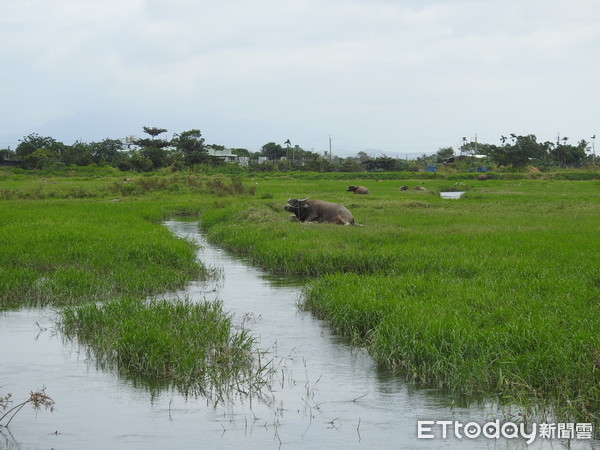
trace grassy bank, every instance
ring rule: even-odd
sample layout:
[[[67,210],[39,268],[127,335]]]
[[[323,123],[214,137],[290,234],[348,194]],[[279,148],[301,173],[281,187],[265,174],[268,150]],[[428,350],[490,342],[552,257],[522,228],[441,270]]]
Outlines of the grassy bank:
[[[206,271],[196,260],[194,244],[177,238],[160,223],[166,218],[175,215],[198,215],[201,210],[227,200],[228,196],[252,194],[238,179],[216,178],[198,180],[188,177],[150,177],[129,181],[92,177],[70,178],[52,180],[20,176],[13,180],[0,180],[0,240],[0,309],[48,305],[62,308],[60,329],[66,337],[79,340],[102,366],[118,370],[122,375],[156,389],[175,387],[187,394],[203,394],[218,402],[233,392],[255,393],[262,386],[265,370],[255,363],[251,352],[252,338],[244,331],[234,332],[230,319],[219,303],[194,304],[179,301],[143,300],[148,296],[183,287],[189,280],[202,278]]]
[[[14,174],[1,178],[0,191],[0,200],[67,199],[117,198],[146,196],[151,194],[198,195],[212,195],[221,197],[231,195],[253,195],[255,187],[245,185],[239,177],[212,176],[193,174],[175,174],[163,173],[161,174],[136,174],[86,177],[73,175],[69,176],[18,175]]]
[[[189,243],[174,237],[159,222],[172,215],[198,215],[201,210],[225,203],[232,196],[250,197],[255,189],[237,178],[165,175],[130,178],[69,176],[51,178],[34,176],[16,175],[0,179],[0,237],[4,245],[0,248],[0,308],[22,305],[69,304],[121,296],[136,296],[154,294],[180,287],[187,281],[202,275],[203,269],[196,263],[194,248]]]
[[[451,391],[541,407],[551,405],[562,414],[597,422],[600,402],[600,256],[599,224],[600,210],[600,184],[596,181],[559,181],[535,180],[467,182],[457,186],[467,191],[461,200],[443,200],[431,193],[456,187],[447,180],[382,181],[368,185],[372,195],[360,196],[344,193],[345,183],[332,180],[306,181],[259,182],[258,198],[263,190],[272,194],[250,205],[238,203],[205,212],[202,222],[210,238],[272,271],[319,276],[305,290],[306,306],[330,321],[336,330],[368,348],[377,361],[413,379]],[[345,203],[362,227],[291,223],[281,208],[288,196],[307,196]],[[428,192],[398,191],[400,184],[426,186]]]
[[[530,280],[526,276],[495,282],[482,275],[466,279],[449,275],[426,275],[408,274],[391,276],[344,274],[327,276],[310,285],[305,294],[305,305],[321,316],[329,319],[334,329],[361,345],[366,345],[377,361],[412,380],[445,389],[453,393],[498,400],[502,403],[528,405],[550,409],[577,419],[598,421],[600,356],[598,352],[598,306],[588,304],[596,288],[588,286],[575,296],[570,294],[570,280],[555,284],[559,292],[551,292],[540,286],[549,280]]]
[[[71,304],[123,296],[142,296],[180,287],[188,280],[201,276],[203,269],[195,262],[195,251],[190,243],[173,237],[158,221],[163,217],[178,210],[176,207],[144,201],[117,202],[101,201],[30,200],[30,201],[0,201],[0,237],[3,242],[0,252],[0,306],[5,307],[16,307],[20,305]]]

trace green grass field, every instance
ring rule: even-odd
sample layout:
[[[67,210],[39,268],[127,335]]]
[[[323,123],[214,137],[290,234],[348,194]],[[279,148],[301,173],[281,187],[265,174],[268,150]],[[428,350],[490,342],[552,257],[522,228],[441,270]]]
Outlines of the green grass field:
[[[260,181],[257,193],[271,192],[273,197],[247,205],[237,203],[204,212],[202,222],[210,238],[228,248],[248,256],[255,263],[273,271],[314,276],[305,289],[305,306],[330,321],[333,328],[359,345],[365,345],[378,362],[414,380],[462,394],[490,397],[497,401],[553,408],[556,413],[597,422],[600,408],[600,224],[600,182],[596,181],[526,180],[504,181],[463,181],[457,186],[449,180],[393,180],[367,183],[372,194],[360,197],[343,191],[354,180],[342,181]],[[362,227],[293,223],[281,209],[288,196],[304,196],[345,203]],[[444,200],[432,193],[457,187],[467,192],[461,200]],[[426,186],[428,192],[398,191],[399,185]]]
[[[206,276],[206,270],[196,261],[194,244],[174,237],[161,223],[164,219],[178,215],[195,215],[224,196],[243,193],[242,184],[236,180],[205,179],[201,182],[195,177],[146,177],[125,183],[121,177],[67,177],[54,179],[19,176],[0,181],[0,309],[49,305],[61,309],[58,329],[67,337],[85,345],[100,364],[156,390],[173,386],[186,394],[202,394],[217,402],[241,391],[252,395],[260,389],[266,369],[255,362],[252,354],[253,338],[244,331],[234,331],[229,316],[219,303],[170,302],[157,299],[145,301],[146,296],[159,296],[166,291],[182,288],[188,281]]]
[[[552,411],[582,421],[599,422],[600,389],[600,181],[567,173],[530,176],[511,176],[482,182],[469,175],[428,176],[412,179],[404,174],[382,174],[380,181],[340,174],[265,174],[234,180],[194,175],[160,175],[135,178],[130,184],[114,177],[70,177],[43,180],[17,175],[0,187],[0,233],[11,242],[0,251],[2,278],[0,297],[5,304],[21,304],[28,301],[66,303],[121,295],[136,296],[171,288],[198,274],[189,245],[176,239],[158,225],[160,219],[176,213],[201,214],[201,223],[210,239],[269,270],[307,276],[303,305],[329,321],[334,329],[367,349],[380,364],[398,371],[399,375],[456,393]],[[344,203],[363,227],[293,223],[282,207],[289,197],[306,197]],[[467,191],[461,200],[442,200],[437,192],[452,189]],[[361,197],[344,190],[350,184],[368,185],[371,195]],[[428,191],[399,191],[401,185],[424,186]],[[87,263],[95,275],[85,275]]]
[[[177,210],[145,201],[112,202],[105,200],[34,200],[18,201],[12,200],[0,202],[1,219],[0,228],[3,244],[0,254],[0,304],[4,306],[55,304],[72,304],[121,296],[138,296],[158,293],[181,286],[190,279],[199,277],[203,270],[195,261],[194,248],[187,242],[175,239],[164,227],[160,227],[157,220]]]

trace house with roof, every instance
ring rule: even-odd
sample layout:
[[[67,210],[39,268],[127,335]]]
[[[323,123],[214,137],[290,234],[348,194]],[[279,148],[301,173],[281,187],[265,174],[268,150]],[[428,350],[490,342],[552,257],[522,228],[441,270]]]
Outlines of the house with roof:
[[[211,145],[207,145],[206,147],[208,154],[214,157],[221,159],[226,162],[239,162],[238,156],[232,153],[231,149],[223,148],[215,148]]]

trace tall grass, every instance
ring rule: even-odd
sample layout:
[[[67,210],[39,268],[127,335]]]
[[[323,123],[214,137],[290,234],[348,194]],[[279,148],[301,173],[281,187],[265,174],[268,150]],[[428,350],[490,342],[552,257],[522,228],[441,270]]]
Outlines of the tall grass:
[[[136,197],[158,193],[164,193],[184,195],[188,194],[224,196],[238,195],[249,196],[254,195],[256,187],[242,182],[241,178],[190,174],[162,174],[153,176],[146,176],[134,175],[100,178],[80,178],[60,176],[50,177],[19,177],[3,182],[0,188],[0,200],[64,199],[84,199],[112,197]]]
[[[126,182],[112,179],[72,180],[71,188],[94,193],[85,200],[0,200],[0,264],[0,301],[5,306],[28,302],[64,304],[121,297],[139,297],[174,287],[199,274],[190,244],[176,239],[157,224],[159,219],[176,212],[202,213],[201,222],[209,238],[272,271],[313,276],[305,291],[306,306],[330,321],[337,330],[367,348],[379,362],[412,379],[455,392],[540,407],[551,405],[558,413],[598,423],[600,372],[600,228],[600,185],[598,181],[571,181],[549,178],[529,180],[526,174],[508,174],[516,179],[480,181],[455,175],[466,192],[461,200],[442,200],[436,193],[453,185],[454,175],[395,178],[365,183],[372,193],[366,197],[344,192],[361,174],[288,174],[255,176],[252,180],[237,181],[202,192],[193,185],[205,179],[188,179],[181,190],[181,178],[161,176],[171,181]],[[346,204],[362,227],[293,223],[282,207],[287,198],[308,196]],[[31,198],[61,197],[62,182],[44,183]],[[5,192],[27,191],[36,180],[8,179]],[[428,191],[399,191],[400,185],[424,186]],[[108,191],[117,182],[120,189]],[[151,324],[151,313],[144,318]]]
[[[203,269],[195,260],[195,248],[191,243],[176,238],[156,221],[173,210],[169,206],[143,202],[67,201],[10,201],[0,202],[0,238],[3,244],[0,248],[0,307],[16,307],[20,305],[69,304],[121,296],[142,296],[180,287],[188,280],[201,276]]]
[[[230,318],[223,310],[221,303],[217,302],[192,303],[185,300],[172,301],[154,300],[147,302],[137,299],[121,299],[105,303],[66,308],[62,310],[60,328],[67,337],[77,339],[79,343],[85,344],[101,367],[117,369],[121,375],[138,381],[145,380],[154,391],[173,387],[188,395],[202,395],[216,402],[226,400],[234,394],[256,395],[269,380],[269,369],[254,362],[252,350],[253,338],[244,330],[234,332]]]
[[[408,274],[394,276],[345,274],[324,276],[309,286],[304,293],[305,307],[328,319],[335,330],[367,348],[378,362],[401,373],[409,379],[444,389],[454,393],[480,397],[492,394],[499,402],[531,405],[532,398],[541,410],[548,407],[558,413],[576,419],[597,421],[600,408],[600,365],[598,357],[598,334],[600,306],[587,304],[594,295],[594,286],[583,286],[577,297],[571,296],[572,286],[566,280],[555,285],[557,292],[542,287],[515,272],[503,280],[491,280],[484,275],[465,279],[460,277]]]
[[[161,223],[164,218],[174,215],[197,215],[202,208],[226,204],[226,196],[252,196],[255,188],[235,178],[165,175],[129,179],[65,177],[54,179],[19,176],[2,184],[0,192],[0,308],[53,304],[64,308],[61,312],[60,329],[66,338],[75,339],[93,356],[101,367],[114,369],[155,392],[173,387],[188,395],[203,395],[215,401],[221,401],[235,393],[257,395],[269,379],[271,369],[252,353],[253,338],[244,330],[236,331],[219,302],[194,304],[187,301],[143,300],[146,296],[181,288],[188,280],[204,277],[207,270],[196,261],[196,245],[172,235]]]
[[[273,192],[273,199],[257,200],[252,206],[234,202],[226,207],[204,212],[202,223],[211,239],[248,257],[257,264],[274,271],[317,276],[305,289],[306,306],[330,321],[337,331],[368,347],[376,360],[412,379],[455,392],[544,408],[550,405],[556,413],[598,423],[600,404],[600,245],[599,239],[600,193],[598,181],[560,181],[534,180],[469,182],[462,200],[443,200],[431,194],[447,187],[447,180],[417,180],[401,183],[426,186],[428,192],[398,191],[399,183],[387,181],[369,185],[371,196],[348,196],[341,192],[344,183],[322,180],[317,182],[281,181],[259,183],[258,194],[263,189]],[[280,208],[289,196],[307,196],[345,203],[362,227],[292,223]]]

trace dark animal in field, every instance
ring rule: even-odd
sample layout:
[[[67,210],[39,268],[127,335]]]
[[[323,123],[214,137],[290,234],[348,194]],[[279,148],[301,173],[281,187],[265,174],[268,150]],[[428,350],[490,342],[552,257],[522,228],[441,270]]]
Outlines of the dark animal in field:
[[[481,174],[477,176],[477,180],[487,180],[491,179],[491,176],[488,174]]]
[[[422,191],[426,191],[426,188],[421,186],[417,186],[413,189],[415,190]]]
[[[409,190],[409,186],[403,185],[405,186],[401,186],[400,189],[401,191],[405,191]]]
[[[357,186],[351,185],[345,190],[348,191],[352,191],[356,194],[369,194],[369,189],[363,186]]]
[[[292,219],[304,222],[325,222],[346,225],[355,225],[354,219],[349,210],[342,205],[319,200],[310,200],[309,197],[303,199],[296,199],[290,198],[284,208],[285,210],[293,213]]]

